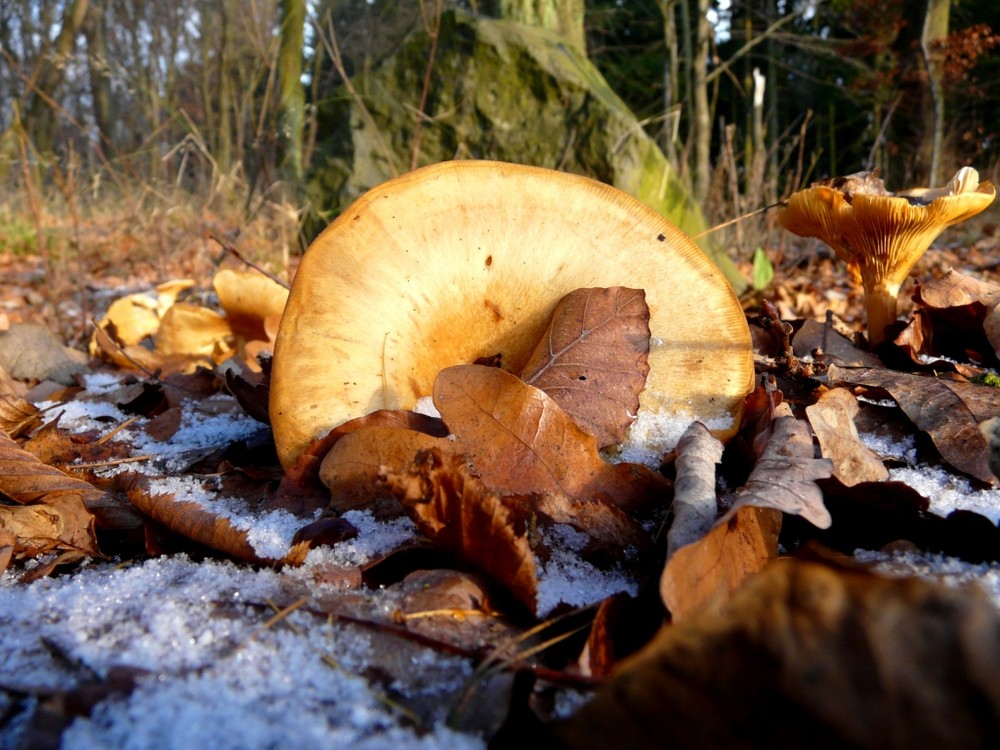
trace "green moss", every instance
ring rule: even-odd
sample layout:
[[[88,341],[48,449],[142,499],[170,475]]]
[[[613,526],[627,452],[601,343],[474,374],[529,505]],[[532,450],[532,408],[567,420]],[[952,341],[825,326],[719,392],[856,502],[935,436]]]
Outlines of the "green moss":
[[[1000,388],[1000,375],[990,372],[988,372],[971,378],[971,382],[978,384],[986,385],[997,388]]]

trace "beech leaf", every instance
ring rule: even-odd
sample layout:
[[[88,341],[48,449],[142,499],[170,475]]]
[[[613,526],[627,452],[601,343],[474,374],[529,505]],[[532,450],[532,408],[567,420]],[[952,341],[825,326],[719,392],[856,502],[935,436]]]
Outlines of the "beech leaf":
[[[805,408],[806,414],[819,442],[822,455],[833,462],[833,475],[845,485],[850,486],[863,482],[888,480],[889,472],[878,457],[861,442],[854,420],[859,410],[856,398],[845,388],[835,388],[823,394],[818,402]]]
[[[595,438],[579,428],[551,397],[503,370],[479,365],[460,365],[442,370],[434,384],[434,402],[462,452],[468,456],[485,485],[503,495],[562,494],[576,501],[600,499],[633,510],[647,506],[662,495],[666,485],[662,477],[643,466],[632,464],[609,464],[600,457]]]
[[[777,558],[777,544],[781,523],[781,515],[777,510],[743,505],[715,524],[704,537],[677,550],[664,567],[660,582],[661,599],[675,621],[686,619],[712,601],[726,598],[742,587],[751,576],[760,571]]]
[[[998,484],[998,480],[989,469],[989,444],[978,427],[980,423],[1000,414],[1000,389],[987,386],[883,369],[867,368],[850,369],[832,366],[828,372],[829,382],[881,389],[888,392],[915,426],[929,435],[942,458],[956,469],[984,482]]]
[[[536,611],[538,584],[535,558],[529,543],[527,527],[523,520],[515,519],[510,509],[472,473],[463,457],[443,454],[435,447],[419,452],[403,471],[390,471],[382,476],[386,485],[400,500],[423,534],[436,544],[455,553],[502,584],[532,612]]]
[[[579,289],[563,297],[555,308],[549,327],[522,372],[523,381],[544,391],[555,400],[580,427],[596,437],[600,447],[621,444],[638,411],[640,393],[644,387],[649,369],[648,358],[650,340],[649,313],[643,290],[614,287]]]
[[[241,560],[259,563],[271,563],[276,562],[260,557],[249,542],[246,531],[235,528],[227,518],[210,512],[197,503],[190,501],[180,501],[170,494],[152,494],[137,485],[129,491],[128,498],[134,507],[168,529],[188,539]]]

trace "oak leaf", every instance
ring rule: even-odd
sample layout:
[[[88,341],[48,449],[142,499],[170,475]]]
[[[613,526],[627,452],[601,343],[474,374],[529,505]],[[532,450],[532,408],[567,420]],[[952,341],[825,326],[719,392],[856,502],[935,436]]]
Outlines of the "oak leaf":
[[[621,444],[638,412],[640,392],[645,388],[650,341],[649,314],[644,291],[621,287],[578,289],[563,297],[555,308],[547,331],[526,364],[522,374],[523,381],[544,391],[585,431],[595,436],[599,447]]]
[[[808,424],[795,418],[785,403],[778,408],[778,415],[774,422],[774,428],[762,455],[755,465],[746,483],[739,491],[727,514],[720,519],[720,523],[745,505],[779,510],[784,513],[801,516],[819,528],[829,528],[831,517],[823,502],[823,493],[815,481],[831,477],[833,470],[830,459],[815,459],[812,438]]]

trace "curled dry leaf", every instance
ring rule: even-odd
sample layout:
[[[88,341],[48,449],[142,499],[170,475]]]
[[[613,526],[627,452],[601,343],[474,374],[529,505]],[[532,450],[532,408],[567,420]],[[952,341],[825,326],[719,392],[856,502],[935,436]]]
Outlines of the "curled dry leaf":
[[[100,555],[94,529],[94,516],[87,507],[91,504],[98,505],[106,498],[104,493],[83,480],[75,479],[43,463],[22,449],[5,434],[0,433],[0,493],[20,506],[0,506],[0,528],[15,538],[15,554],[35,555],[55,549],[76,551],[89,555]]]
[[[543,392],[501,369],[475,365],[463,365],[443,369],[434,384],[434,402],[455,438],[458,448],[468,456],[485,485],[502,495],[561,494],[575,501],[602,500],[619,506],[628,511],[644,508],[663,498],[666,484],[662,477],[645,467],[633,464],[610,464],[602,460],[598,452],[596,439],[579,428],[557,403]]]
[[[673,511],[673,519],[667,538],[667,555],[669,559],[679,548],[700,540],[712,526],[719,513],[716,492],[716,466],[722,459],[723,445],[701,422],[693,422],[678,441],[676,451]]]
[[[0,430],[10,437],[16,438],[31,431],[40,423],[38,407],[22,398],[15,397],[11,395],[0,393]]]
[[[523,381],[544,391],[585,431],[595,436],[600,448],[622,443],[639,410],[639,395],[646,383],[650,342],[649,313],[643,290],[613,287],[575,290],[561,299],[554,310],[549,327],[529,359],[522,373]]]
[[[155,338],[157,352],[165,356],[178,356],[206,360],[213,364],[223,361],[232,349],[232,330],[224,317],[212,310],[192,303],[180,302],[170,307],[163,316]]]
[[[419,452],[404,471],[393,471],[382,476],[385,484],[400,500],[421,531],[436,544],[450,550],[498,581],[532,612],[536,609],[538,584],[535,558],[529,543],[528,532],[523,519],[514,518],[510,509],[473,474],[462,457],[442,454],[436,447]]]
[[[762,455],[755,465],[746,484],[742,487],[726,516],[720,519],[720,523],[735,513],[737,509],[747,505],[763,508],[772,508],[788,514],[801,516],[819,528],[829,528],[832,519],[824,504],[822,492],[815,481],[832,476],[832,462],[828,459],[815,459],[812,438],[808,424],[793,417],[788,406],[783,404],[779,407],[772,434]]]
[[[675,622],[686,619],[713,601],[726,599],[745,584],[750,577],[762,570],[777,558],[777,546],[782,517],[776,509],[742,506],[714,525],[704,537],[677,550],[665,565],[660,581],[661,599]]]
[[[859,409],[856,399],[846,388],[835,388],[823,394],[817,403],[806,407],[806,414],[819,442],[822,455],[833,462],[833,475],[848,487],[862,482],[874,482],[887,480],[890,474],[879,458],[861,442],[854,421]]]
[[[541,743],[554,748],[745,748],[937,748],[1000,747],[1000,615],[985,593],[975,589],[956,589],[918,579],[896,579],[820,561],[780,560],[752,579],[742,591],[684,622],[665,627],[643,651],[623,664],[609,682],[572,717],[556,725]]]
[[[111,303],[106,314],[97,325],[97,329],[91,340],[90,351],[93,356],[108,355],[107,349],[97,338],[98,332],[113,330],[115,339],[123,347],[137,346],[145,339],[154,336],[160,326],[160,320],[167,310],[173,305],[180,294],[194,286],[194,281],[187,279],[169,281],[159,285],[154,292],[130,294]]]
[[[163,494],[153,495],[137,484],[128,493],[129,500],[134,507],[168,529],[188,539],[241,560],[259,563],[272,563],[276,561],[260,558],[247,538],[247,532],[237,529],[224,517],[212,513],[195,502],[178,500],[171,495]]]
[[[831,367],[828,374],[831,383],[846,384],[881,389],[889,393],[917,428],[928,433],[942,458],[956,469],[984,482],[1000,484],[989,468],[989,445],[978,427],[980,423],[1000,413],[1000,390],[992,387],[882,369],[866,368],[854,369]]]

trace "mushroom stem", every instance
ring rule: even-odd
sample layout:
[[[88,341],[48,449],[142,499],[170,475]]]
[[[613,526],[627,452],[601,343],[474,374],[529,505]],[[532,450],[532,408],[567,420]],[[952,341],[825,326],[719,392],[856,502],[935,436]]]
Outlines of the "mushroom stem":
[[[865,284],[868,340],[870,348],[873,350],[885,340],[885,332],[887,327],[896,322],[897,318],[897,300],[899,288],[899,284],[874,283],[876,284]]]

